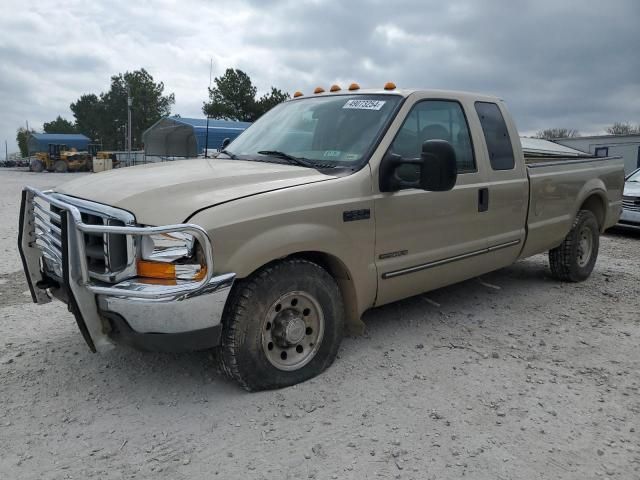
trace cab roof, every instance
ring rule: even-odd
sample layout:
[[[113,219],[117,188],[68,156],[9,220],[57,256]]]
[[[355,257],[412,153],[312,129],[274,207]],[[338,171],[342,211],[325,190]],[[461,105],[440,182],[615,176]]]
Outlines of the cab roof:
[[[393,89],[363,89],[350,90],[346,88],[336,91],[331,91],[327,90],[321,93],[315,93],[311,92],[307,93],[302,92],[302,95],[291,99],[291,101],[317,97],[356,95],[398,95],[406,98],[414,94],[428,96],[432,95],[436,98],[445,98],[458,99],[477,100],[495,102],[503,101],[499,97],[477,93],[464,91],[433,89],[401,89],[397,88]]]

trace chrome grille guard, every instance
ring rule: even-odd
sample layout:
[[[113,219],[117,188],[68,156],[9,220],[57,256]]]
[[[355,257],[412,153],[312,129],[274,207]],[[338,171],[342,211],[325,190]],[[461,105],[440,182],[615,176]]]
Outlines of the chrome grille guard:
[[[174,298],[196,292],[206,287],[213,277],[213,255],[211,242],[204,228],[194,224],[180,224],[152,227],[95,225],[83,222],[80,209],[75,205],[64,201],[50,192],[42,192],[31,187],[25,187],[23,191],[23,207],[21,211],[21,221],[22,247],[25,253],[36,248],[45,256],[55,261],[64,269],[62,243],[66,240],[72,248],[68,254],[78,262],[78,283],[86,287],[96,294],[152,299]],[[135,270],[123,281],[114,285],[109,285],[104,282],[97,282],[92,278],[88,268],[84,233],[105,234],[119,234],[134,237],[171,232],[186,232],[192,234],[202,247],[206,268],[205,276],[199,282],[183,281],[173,285],[152,285],[144,284],[145,288],[135,282]],[[92,210],[107,216],[113,216],[112,207],[91,203]],[[65,212],[60,214],[45,209],[41,204],[36,202],[37,197]],[[33,285],[40,280],[39,270],[31,273]],[[51,220],[55,220],[61,227],[56,226]],[[67,230],[67,236],[62,235],[63,230]],[[64,220],[67,216],[66,226]]]
[[[108,336],[108,329],[103,322],[98,306],[97,297],[127,300],[133,302],[152,302],[159,307],[164,302],[185,304],[193,298],[221,289],[228,289],[235,279],[235,273],[224,274],[214,277],[212,245],[206,231],[198,225],[184,224],[150,227],[98,225],[83,223],[82,213],[86,205],[105,215],[114,214],[114,208],[84,201],[81,209],[77,206],[63,200],[61,195],[50,192],[42,192],[31,187],[24,187],[22,194],[19,223],[18,247],[32,297],[35,303],[47,303],[51,301],[47,289],[54,289],[68,305],[75,318],[82,335],[92,351],[106,351],[114,347]],[[134,239],[139,236],[165,233],[169,232],[187,232],[193,235],[202,247],[206,268],[205,277],[197,281],[176,281],[176,285],[158,285],[137,281],[134,272],[132,277],[115,284],[108,284],[92,277],[88,268],[85,244],[85,234],[90,233],[125,235]],[[54,279],[42,271],[46,261],[57,268],[61,278]],[[57,211],[45,208],[40,201],[55,207]]]

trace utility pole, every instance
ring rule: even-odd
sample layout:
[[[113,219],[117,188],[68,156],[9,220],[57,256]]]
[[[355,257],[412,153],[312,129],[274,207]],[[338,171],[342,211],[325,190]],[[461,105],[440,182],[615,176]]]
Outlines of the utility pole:
[[[209,125],[209,115],[207,112],[206,117],[206,125],[205,146],[205,158],[208,158],[208,147]],[[209,94],[211,85],[212,77],[212,72],[213,60],[211,57],[210,66],[210,74],[209,81],[208,96]]]
[[[28,120],[26,120],[26,130],[27,148],[28,158],[32,157],[31,156],[31,152],[29,150],[28,143],[29,135],[30,133]]]
[[[8,160],[8,147],[7,140],[5,140],[5,162],[9,161]]]
[[[128,160],[129,166],[131,163],[132,137],[131,114],[132,116],[132,102],[133,98],[131,96],[130,87],[131,86],[127,85],[127,121],[128,139],[127,144]]]

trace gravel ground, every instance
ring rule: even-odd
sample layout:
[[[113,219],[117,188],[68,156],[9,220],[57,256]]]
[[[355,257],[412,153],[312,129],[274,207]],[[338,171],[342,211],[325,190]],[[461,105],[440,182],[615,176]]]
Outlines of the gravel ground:
[[[15,245],[19,192],[23,183],[46,188],[73,176],[1,170],[0,205],[0,325],[0,479],[240,478],[423,479],[531,479],[640,478],[640,316],[640,235],[617,232],[602,237],[600,256],[592,277],[582,284],[561,284],[549,278],[546,256],[537,256],[500,271],[368,312],[365,316],[367,330],[364,336],[345,339],[335,364],[319,378],[285,390],[249,394],[217,373],[209,352],[177,355],[140,353],[122,347],[102,356],[89,353],[71,316],[59,301],[40,307],[30,303]]]

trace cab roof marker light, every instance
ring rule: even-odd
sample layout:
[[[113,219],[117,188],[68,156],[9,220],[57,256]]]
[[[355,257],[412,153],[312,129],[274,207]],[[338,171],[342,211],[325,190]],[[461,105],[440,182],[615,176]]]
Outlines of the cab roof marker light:
[[[348,89],[351,91],[358,90],[360,89],[360,85],[356,83],[351,83]]]
[[[341,89],[341,87],[339,85],[335,84],[330,87],[330,92],[334,92],[342,90]]]
[[[324,93],[326,91],[321,87],[317,87],[315,88],[313,93],[316,94]]]
[[[384,86],[384,90],[392,90],[396,89],[396,84],[392,82],[387,82]]]
[[[297,98],[303,96],[303,93],[300,91],[296,91],[293,96],[295,98]]]

